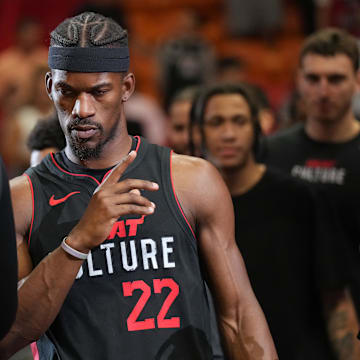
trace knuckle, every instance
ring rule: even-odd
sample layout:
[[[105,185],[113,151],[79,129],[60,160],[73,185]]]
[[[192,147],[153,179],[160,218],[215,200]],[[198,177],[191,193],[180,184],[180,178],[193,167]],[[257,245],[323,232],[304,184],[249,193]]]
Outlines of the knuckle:
[[[138,202],[139,198],[139,195],[133,193],[129,193],[130,201],[133,202]]]
[[[131,185],[131,179],[127,179],[123,180],[123,185],[125,185],[125,187],[130,187]]]
[[[135,205],[129,205],[129,214],[136,214],[138,211],[138,207]]]

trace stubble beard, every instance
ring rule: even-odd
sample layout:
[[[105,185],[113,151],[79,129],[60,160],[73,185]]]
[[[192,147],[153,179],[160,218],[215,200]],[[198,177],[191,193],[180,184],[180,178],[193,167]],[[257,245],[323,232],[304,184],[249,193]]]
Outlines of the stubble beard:
[[[77,158],[81,161],[85,161],[99,159],[103,151],[104,146],[116,137],[115,136],[120,120],[118,119],[112,127],[108,135],[104,140],[100,141],[93,147],[87,146],[88,139],[82,140],[76,137],[70,136],[69,140],[69,144],[72,151]],[[99,124],[98,126],[101,136],[104,132],[103,126]]]

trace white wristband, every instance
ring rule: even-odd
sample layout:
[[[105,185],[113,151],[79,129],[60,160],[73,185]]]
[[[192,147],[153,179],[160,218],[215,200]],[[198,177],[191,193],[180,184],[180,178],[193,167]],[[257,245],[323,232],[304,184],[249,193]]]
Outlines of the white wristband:
[[[86,260],[88,256],[89,255],[82,252],[76,250],[69,246],[66,242],[67,236],[65,236],[61,244],[61,248],[66,252],[77,259]]]

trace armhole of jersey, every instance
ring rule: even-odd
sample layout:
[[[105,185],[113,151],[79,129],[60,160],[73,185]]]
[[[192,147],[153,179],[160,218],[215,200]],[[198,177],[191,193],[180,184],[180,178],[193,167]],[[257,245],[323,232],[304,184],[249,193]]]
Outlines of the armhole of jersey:
[[[32,217],[31,222],[28,239],[28,247],[30,246],[30,242],[31,236],[34,220],[35,210],[34,193],[33,185],[30,176],[26,174],[23,175],[27,177],[31,189],[32,201]]]
[[[171,150],[170,153],[170,176],[171,184],[173,195],[177,204],[179,210],[186,223],[192,234],[195,240],[196,240],[196,238],[195,233],[190,224],[188,220],[185,215],[180,203],[176,194],[175,188],[173,180],[172,171],[172,160],[173,150]]]
[[[33,359],[35,360],[39,360],[39,353],[38,349],[37,344],[38,343],[34,342],[30,344],[31,352],[32,350]]]

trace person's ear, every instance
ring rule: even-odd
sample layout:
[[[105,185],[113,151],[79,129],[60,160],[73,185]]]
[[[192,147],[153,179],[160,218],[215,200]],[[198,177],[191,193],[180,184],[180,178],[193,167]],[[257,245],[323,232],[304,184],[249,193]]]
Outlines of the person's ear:
[[[51,92],[52,88],[52,75],[50,71],[46,73],[45,78],[45,84],[47,93],[50,99],[53,100]]]
[[[122,95],[121,100],[122,102],[126,102],[130,97],[134,91],[135,87],[135,78],[133,73],[129,73],[125,75],[122,81]]]

